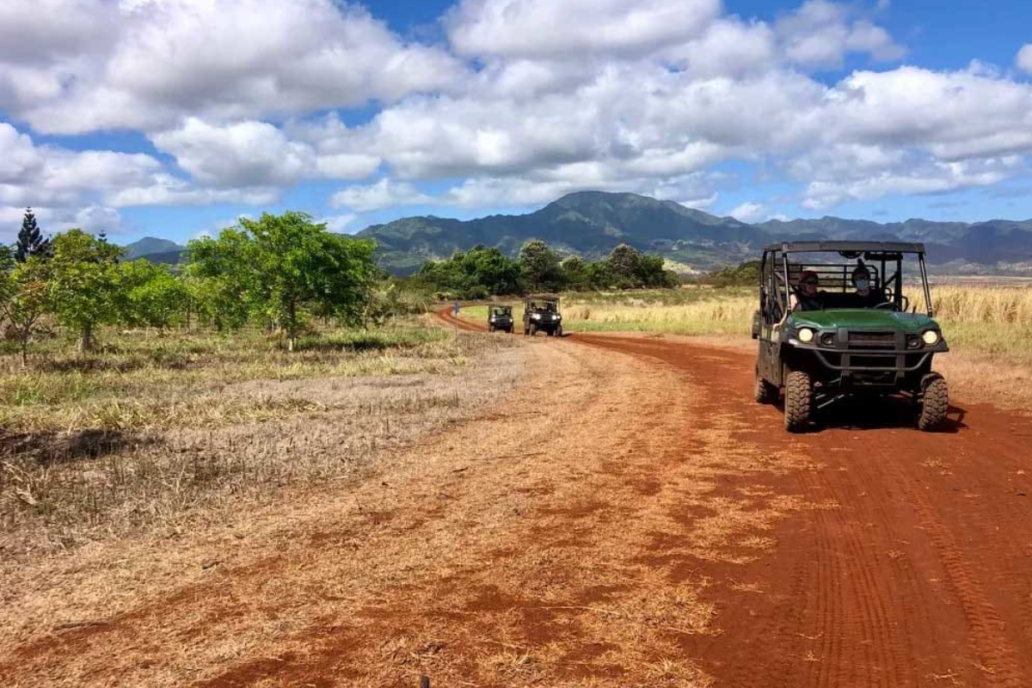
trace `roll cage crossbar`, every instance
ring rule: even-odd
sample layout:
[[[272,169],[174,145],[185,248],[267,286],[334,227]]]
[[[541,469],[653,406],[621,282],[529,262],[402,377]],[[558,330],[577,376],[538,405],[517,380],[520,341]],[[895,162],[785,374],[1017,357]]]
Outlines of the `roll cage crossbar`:
[[[903,259],[905,255],[916,255],[919,264],[924,298],[928,316],[933,318],[933,312],[923,244],[898,242],[786,242],[765,247],[760,273],[761,310],[776,321],[788,310],[789,296],[797,290],[796,281],[803,271],[814,271],[823,285],[837,286],[844,294],[850,287],[852,266],[848,263],[837,264],[794,262],[789,258],[795,254],[836,253],[847,260],[862,259],[871,276],[872,287],[881,290],[890,289],[894,306],[900,311],[903,302],[902,287]]]

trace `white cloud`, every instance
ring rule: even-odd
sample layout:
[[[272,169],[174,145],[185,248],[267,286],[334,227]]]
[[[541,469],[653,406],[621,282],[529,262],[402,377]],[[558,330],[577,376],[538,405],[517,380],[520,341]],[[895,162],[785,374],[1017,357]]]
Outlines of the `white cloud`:
[[[767,207],[760,203],[750,201],[744,203],[729,211],[728,215],[742,222],[749,224],[763,221],[769,218],[770,213]]]
[[[687,40],[701,32],[720,13],[720,0],[639,0],[632,4],[619,0],[464,0],[450,14],[447,21],[450,40],[460,54],[484,56],[572,58],[589,54],[639,55],[653,52],[659,48]]]
[[[827,208],[847,200],[860,201],[870,200],[890,195],[917,195],[942,193],[964,188],[993,185],[1013,175],[1021,163],[1018,158],[1006,158],[997,160],[954,162],[927,161],[926,163],[844,180],[823,180],[811,182],[807,188],[803,207],[815,210]]]
[[[340,234],[350,234],[358,230],[352,226],[358,217],[356,214],[343,214],[323,218],[318,222],[326,224],[329,231]],[[347,230],[352,227],[352,231]]]
[[[439,48],[404,42],[361,8],[329,0],[139,0],[117,3],[110,0],[45,0],[51,11],[41,9],[38,2],[4,0],[0,38],[16,41],[0,60],[0,107],[42,132],[71,134],[120,127],[152,131],[173,127],[188,113],[211,119],[243,119],[327,108],[359,106],[373,98],[390,102],[413,92],[446,89],[460,82],[464,69],[460,62]]]
[[[94,233],[105,232],[112,235],[127,231],[124,221],[117,209],[101,205],[88,205],[81,207],[52,207],[48,206],[32,207],[43,235],[51,235],[75,227]],[[25,206],[0,205],[0,243],[9,243],[15,240],[25,212]]]
[[[200,183],[219,188],[262,187],[288,187],[305,178],[362,179],[375,172],[381,159],[366,154],[337,152],[321,155],[308,143],[289,140],[282,130],[268,123],[249,121],[220,126],[212,125],[196,118],[190,118],[178,129],[155,134],[151,138],[157,148],[175,157],[178,165]]]
[[[809,0],[796,11],[779,19],[775,24],[775,30],[782,45],[785,56],[791,62],[806,68],[840,67],[847,52],[866,53],[876,60],[890,61],[902,58],[905,52],[885,30],[865,20],[853,20],[850,6],[822,0]]]
[[[1017,66],[1022,70],[1032,75],[1032,42],[1022,47],[1017,56],[1016,61]]]
[[[419,192],[410,184],[403,182],[398,182],[385,178],[374,184],[362,186],[358,185],[350,187],[334,194],[331,200],[331,205],[336,208],[345,207],[361,212],[365,212],[399,206],[412,205],[431,204],[435,202],[433,198]]]
[[[198,187],[188,181],[166,173],[155,174],[145,185],[125,188],[107,195],[106,202],[114,207],[145,206],[205,205],[216,203],[236,203],[248,205],[265,205],[277,202],[280,195],[278,188],[252,187],[221,189]]]
[[[166,168],[153,156],[105,151],[75,151],[33,143],[31,136],[0,122],[0,204],[67,208],[275,202],[283,190],[314,179],[381,180],[344,188],[330,203],[360,213],[397,205],[450,205],[467,208],[539,204],[571,191],[593,189],[647,193],[694,207],[713,207],[725,186],[709,170],[725,160],[747,160],[801,183],[806,202],[826,207],[845,200],[897,193],[932,193],[1024,174],[1023,158],[1032,151],[1032,85],[974,62],[967,70],[947,72],[909,66],[858,70],[833,85],[811,77],[811,72],[840,67],[851,54],[876,62],[900,59],[904,50],[877,21],[886,4],[866,11],[863,4],[810,0],[768,22],[727,14],[718,0],[462,0],[445,18],[448,47],[406,42],[363,9],[334,0],[38,0],[49,12],[27,12],[24,0],[9,0],[0,10],[0,39],[9,47],[0,58],[0,109],[42,132],[80,132],[106,128],[137,128],[177,163]],[[349,127],[335,114],[314,114],[363,104],[378,98],[377,113],[365,124]],[[449,189],[431,197],[417,182],[449,180]],[[38,48],[43,34],[65,37],[52,51]],[[1016,57],[1019,68],[1032,68],[1032,43]]]

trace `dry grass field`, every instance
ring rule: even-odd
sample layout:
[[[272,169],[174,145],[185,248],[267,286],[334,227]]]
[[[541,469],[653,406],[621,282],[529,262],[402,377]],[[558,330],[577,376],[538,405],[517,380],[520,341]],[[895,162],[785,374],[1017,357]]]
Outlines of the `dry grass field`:
[[[512,385],[519,366],[519,354],[512,342],[480,335],[457,337],[447,330],[413,322],[374,330],[324,332],[301,341],[301,351],[291,354],[256,331],[232,336],[193,332],[156,332],[106,333],[103,351],[84,359],[60,341],[51,342],[24,367],[14,351],[0,357],[0,547],[4,559],[59,550],[153,526],[172,534],[205,522],[217,522],[226,511],[249,502],[274,500],[282,487],[324,482],[348,474],[380,453],[397,448],[432,429],[465,416]]]

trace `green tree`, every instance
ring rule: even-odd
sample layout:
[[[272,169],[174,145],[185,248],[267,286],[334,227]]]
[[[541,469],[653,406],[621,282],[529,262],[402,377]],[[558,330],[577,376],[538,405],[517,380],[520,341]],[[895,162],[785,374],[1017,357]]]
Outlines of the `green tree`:
[[[248,233],[240,228],[228,228],[221,231],[218,238],[204,237],[188,242],[186,256],[186,275],[193,302],[200,318],[220,331],[239,329],[247,323],[253,311],[259,307],[260,276],[256,271],[256,246]]]
[[[636,288],[641,286],[639,276],[639,267],[641,256],[638,250],[626,244],[620,244],[612,250],[607,259],[614,281],[614,286],[621,289]]]
[[[312,309],[334,315],[349,324],[361,323],[374,280],[379,274],[372,257],[374,246],[370,241],[354,239],[330,233],[324,224],[314,224],[309,214],[287,211],[282,215],[263,214],[257,221],[240,218],[241,228],[224,230],[218,238],[192,242],[188,247],[189,270],[197,276],[222,280],[220,286],[235,294],[255,312],[278,324],[287,336],[289,349],[294,350],[299,332]]]
[[[120,321],[133,325],[143,325],[163,329],[167,328],[185,316],[189,303],[190,295],[183,279],[172,274],[168,266],[152,264],[148,261],[140,259],[119,264],[119,281]]]
[[[580,291],[591,289],[587,267],[587,263],[579,256],[571,256],[562,261],[561,266],[564,282],[568,289]]]
[[[61,324],[79,331],[78,349],[84,353],[92,350],[95,330],[98,325],[114,321],[118,314],[118,288],[119,284],[118,259],[122,254],[122,249],[99,239],[79,229],[73,229],[55,237],[53,241],[53,257],[51,261],[50,302],[54,312]]]
[[[479,298],[489,295],[506,295],[520,293],[522,270],[518,262],[506,256],[497,248],[478,245],[467,251],[457,251],[450,259],[439,261],[426,261],[418,274],[419,279],[432,285],[434,289],[466,299]]]
[[[49,280],[49,264],[39,256],[30,256],[24,261],[14,264],[13,258],[9,253],[0,257],[0,264],[4,264],[0,271],[0,320],[6,320],[20,343],[23,365],[27,364],[28,348],[39,322],[48,309],[50,303]]]
[[[558,291],[564,287],[563,273],[560,264],[560,258],[558,254],[550,249],[544,241],[531,239],[524,244],[520,252],[520,260],[526,287],[532,291]]]
[[[678,280],[676,273],[665,269],[665,260],[660,256],[644,254],[640,256],[637,269],[637,276],[640,286],[644,288],[672,288],[677,286]]]
[[[26,208],[21,228],[19,232],[15,246],[14,259],[19,263],[24,263],[29,257],[36,256],[44,259],[50,257],[51,251],[50,240],[43,237],[34,214],[31,208]]]

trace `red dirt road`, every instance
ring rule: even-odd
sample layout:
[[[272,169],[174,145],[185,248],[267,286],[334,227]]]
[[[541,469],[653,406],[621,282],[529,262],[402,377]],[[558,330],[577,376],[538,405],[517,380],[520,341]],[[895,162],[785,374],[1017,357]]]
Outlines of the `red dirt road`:
[[[732,413],[748,418],[751,429],[737,438],[761,451],[780,451],[787,444],[816,462],[812,469],[793,472],[778,488],[822,508],[803,511],[777,526],[775,552],[744,568],[704,567],[708,576],[763,581],[763,594],[723,594],[717,602],[719,637],[702,636],[689,650],[720,685],[742,688],[809,686],[1032,686],[1032,420],[986,405],[953,407],[948,431],[934,434],[917,432],[898,408],[858,409],[862,427],[848,427],[847,411],[839,412],[819,433],[790,437],[781,430],[779,409],[751,402],[752,356],[661,339],[578,334],[571,341],[663,363],[684,372],[706,392],[702,413]]]
[[[256,515],[256,530],[213,537],[174,560],[192,577],[183,581],[163,563],[168,544],[109,565],[135,567],[119,580],[142,587],[139,593],[119,597],[107,571],[72,566],[41,585],[44,603],[9,595],[17,610],[0,615],[0,686],[283,686],[414,687],[425,673],[437,687],[477,686],[745,688],[959,686],[1032,687],[1032,425],[1027,417],[960,403],[947,433],[921,434],[890,404],[863,412],[864,427],[847,427],[842,414],[817,434],[786,436],[778,409],[752,402],[752,356],[677,338],[579,334],[526,341],[531,373],[502,405],[424,442],[359,480]],[[438,317],[460,329],[481,329],[443,312]]]

